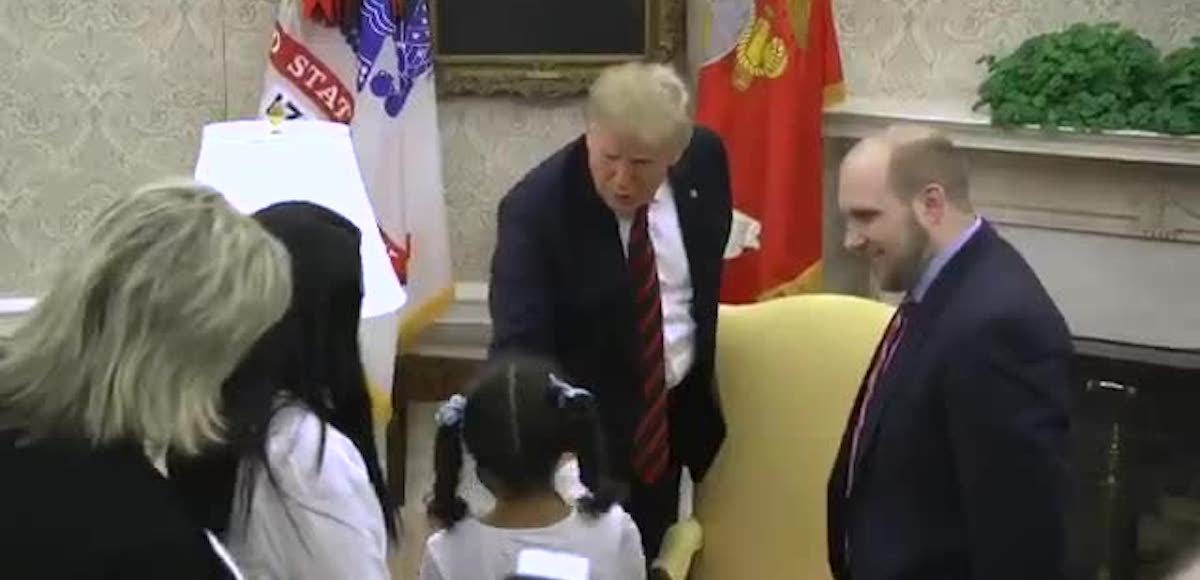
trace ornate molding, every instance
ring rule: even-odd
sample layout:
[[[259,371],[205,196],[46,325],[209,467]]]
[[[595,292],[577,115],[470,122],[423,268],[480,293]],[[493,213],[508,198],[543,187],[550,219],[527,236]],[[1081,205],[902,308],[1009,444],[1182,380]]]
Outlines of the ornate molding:
[[[443,95],[495,95],[506,94],[529,98],[555,98],[572,96],[584,93],[603,66],[595,63],[583,64],[573,64],[542,62],[533,63],[483,64],[441,64],[436,70],[438,92]]]
[[[438,94],[447,95],[490,95],[509,94],[524,97],[558,98],[583,94],[604,67],[634,59],[633,55],[530,55],[526,56],[498,55],[460,56],[456,55],[435,55]],[[683,21],[685,0],[646,0],[647,18],[646,51],[639,58],[660,62],[671,62],[681,52],[685,42]]]
[[[1200,244],[1200,192],[1190,188],[1200,177],[1200,168],[1126,163],[1110,166],[1094,161],[1064,161],[1053,164],[1039,164],[1012,158],[991,158],[972,163],[976,174],[987,177],[982,187],[974,187],[976,204],[984,214],[997,223],[1024,227],[1132,238],[1157,242]]]
[[[1030,227],[1080,233],[1101,234],[1163,242],[1172,242],[1200,244],[1200,221],[1189,228],[1173,227],[1166,224],[1164,219],[1153,210],[1123,215],[1060,209],[1031,205],[985,203],[978,204],[982,213],[995,223],[1024,227]],[[1157,196],[1148,206],[1159,207],[1164,203]]]
[[[485,360],[487,356],[487,351],[491,338],[491,319],[488,310],[488,285],[486,281],[457,283],[455,290],[455,299],[448,310],[425,332],[407,355],[437,358]]]

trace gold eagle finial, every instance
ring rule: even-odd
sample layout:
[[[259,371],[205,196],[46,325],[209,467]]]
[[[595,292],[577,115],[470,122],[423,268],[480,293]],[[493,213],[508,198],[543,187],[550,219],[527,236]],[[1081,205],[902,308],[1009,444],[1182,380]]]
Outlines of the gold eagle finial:
[[[737,42],[736,58],[733,76],[733,83],[735,88],[743,91],[749,88],[755,77],[776,78],[782,75],[788,63],[788,51],[783,39],[772,33],[771,23],[775,16],[774,12],[770,6],[764,8],[763,13],[744,29]]]

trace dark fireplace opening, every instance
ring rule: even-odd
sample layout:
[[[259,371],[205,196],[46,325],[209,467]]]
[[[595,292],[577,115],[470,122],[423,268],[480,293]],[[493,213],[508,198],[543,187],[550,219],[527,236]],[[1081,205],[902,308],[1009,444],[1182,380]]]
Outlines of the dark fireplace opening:
[[[1188,561],[1200,559],[1200,351],[1176,350],[1077,338],[1073,409],[1072,458],[1078,490],[1072,510],[1072,548],[1082,578],[1102,580],[1146,580],[1163,578]]]

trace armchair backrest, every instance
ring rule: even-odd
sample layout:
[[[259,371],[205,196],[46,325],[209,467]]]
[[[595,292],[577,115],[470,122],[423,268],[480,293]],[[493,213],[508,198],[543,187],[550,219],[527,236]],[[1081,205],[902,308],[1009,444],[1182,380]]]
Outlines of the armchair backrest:
[[[704,545],[689,575],[694,580],[725,580],[737,578],[807,580],[829,578],[826,541],[826,490],[828,477],[857,389],[876,345],[892,313],[892,307],[878,302],[844,295],[802,295],[743,306],[721,306],[717,344],[717,371],[720,397],[728,427],[728,437],[705,481],[696,489],[696,516],[703,527]]]

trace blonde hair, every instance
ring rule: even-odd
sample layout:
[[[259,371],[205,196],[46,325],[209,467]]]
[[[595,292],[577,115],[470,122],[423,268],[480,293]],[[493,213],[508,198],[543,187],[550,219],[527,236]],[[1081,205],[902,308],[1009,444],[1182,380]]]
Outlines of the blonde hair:
[[[947,200],[962,209],[970,209],[968,170],[965,154],[943,132],[927,127],[916,125],[897,125],[888,128],[881,138],[890,146],[888,170],[888,179],[893,190],[904,199],[910,199],[932,182],[941,185],[946,194]]]
[[[222,424],[218,412],[221,385],[250,346],[285,313],[292,291],[287,250],[250,217],[237,213],[217,191],[190,181],[169,181],[145,187],[103,211],[67,258],[25,323],[13,334],[0,358],[0,427],[19,429],[32,438],[53,437],[83,438],[97,445],[122,441],[192,453],[220,438]]]
[[[585,111],[587,121],[609,129],[631,135],[651,146],[668,148],[681,152],[689,143],[693,130],[690,97],[685,83],[674,69],[667,65],[654,63],[631,62],[606,68],[590,88]]]

